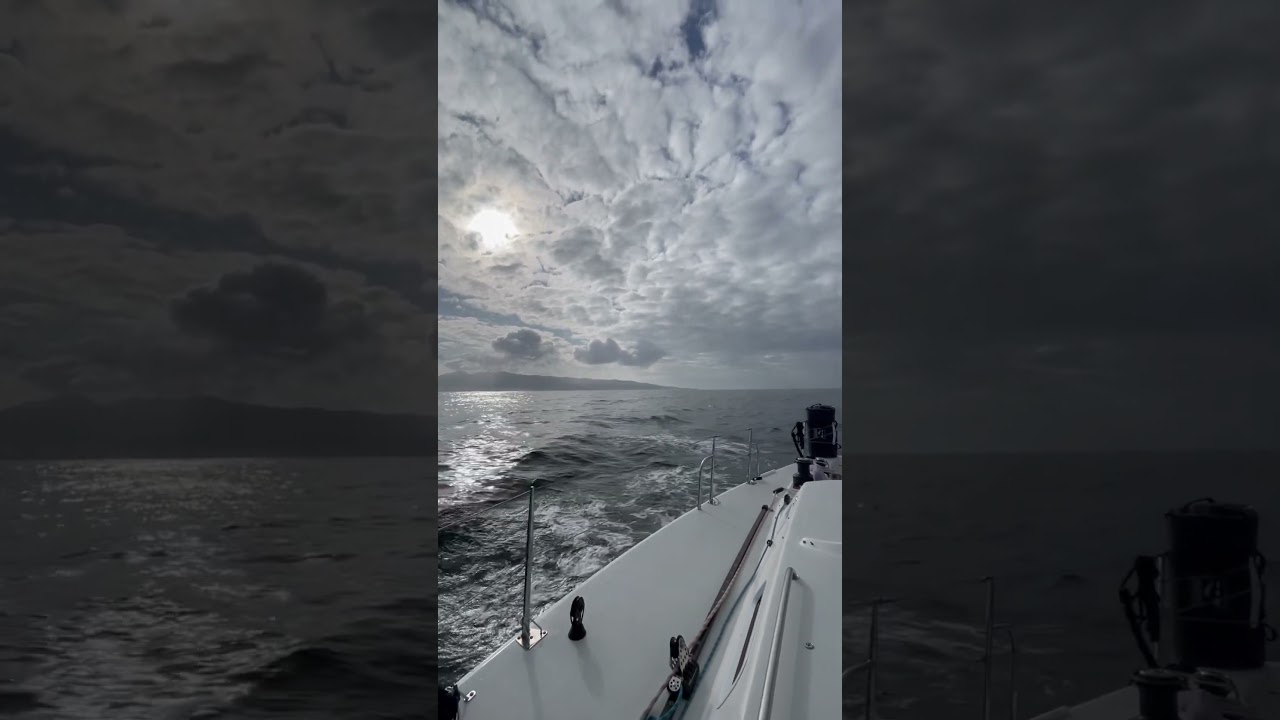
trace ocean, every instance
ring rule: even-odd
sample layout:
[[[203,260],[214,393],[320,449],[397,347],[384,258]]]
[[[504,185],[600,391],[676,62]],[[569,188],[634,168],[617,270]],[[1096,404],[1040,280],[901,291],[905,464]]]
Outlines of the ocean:
[[[524,503],[497,504],[538,480],[534,607],[544,607],[694,503],[694,470],[716,434],[720,484],[741,482],[747,427],[762,446],[766,467],[785,465],[794,455],[787,433],[809,403],[840,404],[838,391],[734,392],[441,393],[438,510],[425,503],[426,461],[391,459],[69,461],[0,464],[0,715],[38,720],[246,718],[432,718],[432,684],[454,681],[517,631],[522,577]],[[1116,588],[1134,555],[1164,550],[1163,512],[1201,495],[1253,503],[1263,513],[1262,550],[1274,558],[1280,536],[1267,513],[1280,505],[1280,454],[1196,454],[891,456],[847,452],[845,529],[845,666],[859,662],[865,651],[865,601],[878,595],[900,598],[882,611],[881,716],[901,719],[977,716],[985,574],[997,577],[997,621],[1011,623],[1018,647],[1019,718],[1122,686],[1140,661],[1116,600]],[[996,662],[994,717],[1006,717],[1007,655]],[[846,681],[846,718],[859,717],[861,677]],[[439,637],[434,626],[436,537],[439,541]]]
[[[361,718],[408,719],[433,717],[436,638],[429,619],[436,613],[433,578],[435,511],[426,500],[427,461],[394,459],[218,460],[132,460],[11,463],[0,465],[0,715],[45,720],[154,720],[292,718],[357,720]]]
[[[979,717],[985,575],[996,577],[996,621],[1010,624],[1017,647],[1016,678],[1019,719],[1122,687],[1142,662],[1118,606],[1117,587],[1135,555],[1164,551],[1164,511],[1201,496],[1252,503],[1263,513],[1262,550],[1275,557],[1279,536],[1267,511],[1280,506],[1280,455],[1185,453],[893,456],[846,451],[845,572],[844,666],[853,666],[866,655],[866,601],[876,597],[897,598],[882,610],[878,714],[894,720]],[[766,468],[784,465],[795,456],[787,432],[810,403],[840,404],[840,391],[517,392],[440,394],[439,674],[442,682],[453,682],[518,631],[523,573],[525,500],[496,504],[523,491],[535,479],[549,487],[537,495],[533,592],[535,613],[561,597],[622,552],[693,506],[696,464],[710,451],[709,435],[719,435],[720,480],[742,482],[747,427],[762,446]],[[1001,635],[993,675],[993,718],[1008,718],[1009,658]],[[845,718],[861,718],[862,677],[852,673],[845,681]]]
[[[744,481],[748,427],[761,447],[764,466],[775,466],[794,458],[788,434],[807,406],[816,402],[838,404],[838,390],[749,392],[648,391],[440,393],[439,398],[440,607],[439,619],[440,680],[452,683],[517,632],[521,607],[527,499],[505,504],[470,519],[469,515],[521,493],[535,480],[549,489],[536,493],[533,601],[535,611],[554,602],[625,550],[695,505],[694,473],[701,458],[711,453],[712,436],[717,436],[717,488]]]

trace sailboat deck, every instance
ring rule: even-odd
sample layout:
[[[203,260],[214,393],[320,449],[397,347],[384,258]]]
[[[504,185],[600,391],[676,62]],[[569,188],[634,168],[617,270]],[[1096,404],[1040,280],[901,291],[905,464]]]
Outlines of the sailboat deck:
[[[748,558],[748,569],[759,561],[759,572],[732,595],[745,601],[733,616],[723,618],[727,626],[718,654],[702,656],[707,665],[701,688],[695,694],[683,720],[711,718],[761,718],[761,703],[767,703],[773,720],[822,720],[841,716],[842,534],[841,526],[843,482],[829,481],[806,483],[787,508],[779,505],[779,520],[771,549],[764,543],[770,533],[764,533]],[[777,650],[772,680],[768,671]],[[790,581],[788,570],[795,572]]]
[[[457,686],[464,698],[475,692],[460,708],[464,720],[588,720],[639,718],[669,676],[668,638],[682,633],[690,642],[701,626],[724,579],[763,505],[770,505],[776,489],[790,484],[790,468],[767,472],[758,483],[738,485],[718,496],[719,505],[704,503],[637,544],[537,617],[536,621],[548,634],[527,651],[513,638],[461,680]],[[586,638],[576,642],[568,640],[570,603],[579,594],[584,598]],[[802,717],[788,713],[776,717]]]
[[[779,665],[786,670],[779,673],[773,716],[780,719],[835,718],[841,715],[841,674],[833,670],[842,666],[842,544],[843,482],[820,482],[807,484],[798,497],[795,519],[789,528],[779,566],[793,568],[796,574],[782,636]]]
[[[634,546],[535,619],[548,635],[527,651],[513,638],[456,685],[464,698],[473,691],[477,694],[462,705],[462,716],[469,720],[598,720],[602,717],[638,718],[668,677],[668,638],[681,633],[691,639],[697,632],[761,507],[772,501],[772,492],[791,477],[773,472],[756,484],[742,484],[718,496],[719,506],[704,502],[700,510],[692,510]],[[568,639],[570,602],[578,595],[587,603],[583,620],[587,636],[577,643]]]

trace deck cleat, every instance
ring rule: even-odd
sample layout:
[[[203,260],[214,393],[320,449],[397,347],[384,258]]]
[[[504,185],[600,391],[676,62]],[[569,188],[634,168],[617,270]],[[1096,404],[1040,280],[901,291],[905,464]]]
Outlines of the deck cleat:
[[[571,604],[570,613],[570,621],[571,625],[568,636],[571,641],[578,641],[584,638],[587,633],[583,622],[583,618],[585,610],[585,600],[580,596],[576,596]]]

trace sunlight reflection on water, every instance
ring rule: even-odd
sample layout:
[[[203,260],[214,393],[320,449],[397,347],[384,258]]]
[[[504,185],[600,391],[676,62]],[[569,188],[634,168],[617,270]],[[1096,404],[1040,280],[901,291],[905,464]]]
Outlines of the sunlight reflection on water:
[[[399,716],[408,692],[426,693],[385,678],[429,670],[435,650],[404,645],[419,627],[425,588],[419,584],[426,532],[420,502],[421,460],[225,460],[221,459],[0,464],[0,532],[16,539],[0,544],[0,691],[0,715],[9,697],[20,697],[28,717],[58,719],[236,717],[262,717],[289,707],[309,718],[351,717],[351,707],[380,708]],[[341,688],[313,680],[342,668],[350,681]],[[364,658],[394,657],[394,661],[364,670]]]
[[[441,395],[440,404],[456,417],[468,418],[463,423],[454,425],[450,434],[455,438],[446,451],[442,445],[440,462],[442,472],[438,487],[438,499],[441,507],[473,502],[489,495],[501,494],[500,481],[517,466],[523,456],[532,449],[527,443],[530,434],[515,427],[521,417],[534,411],[534,400],[530,393],[493,392],[489,393],[451,393]]]

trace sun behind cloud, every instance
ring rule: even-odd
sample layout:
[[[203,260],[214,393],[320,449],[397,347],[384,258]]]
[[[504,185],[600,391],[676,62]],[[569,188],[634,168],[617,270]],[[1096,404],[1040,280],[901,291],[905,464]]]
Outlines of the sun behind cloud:
[[[495,251],[505,246],[518,232],[510,216],[500,211],[493,209],[485,209],[476,214],[467,227],[467,231],[476,232],[481,236],[482,247],[489,251]]]

